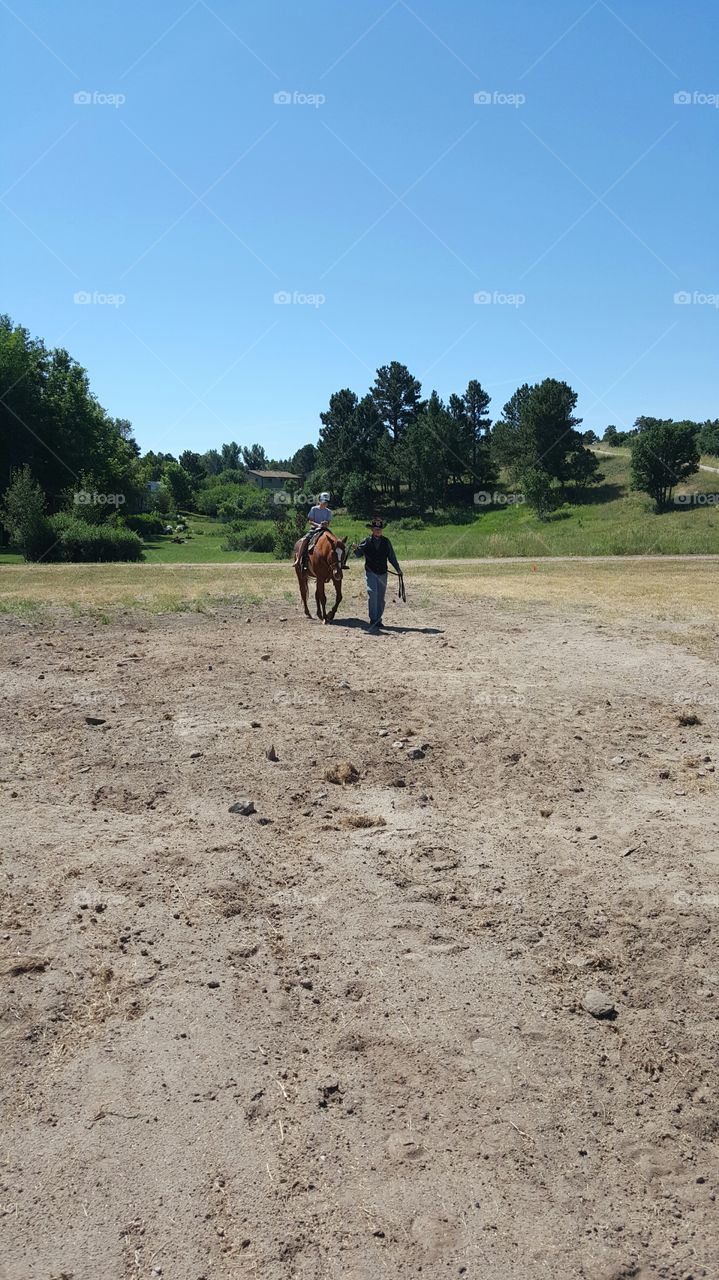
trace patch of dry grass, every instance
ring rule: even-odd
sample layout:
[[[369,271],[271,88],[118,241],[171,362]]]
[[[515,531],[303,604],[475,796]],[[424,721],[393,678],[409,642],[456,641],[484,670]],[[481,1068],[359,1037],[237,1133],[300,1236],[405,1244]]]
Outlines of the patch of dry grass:
[[[442,601],[484,602],[509,608],[528,605],[586,611],[595,616],[648,618],[669,623],[694,623],[712,627],[719,619],[719,561],[696,559],[644,559],[630,560],[571,560],[474,563],[462,562],[405,562],[410,612],[425,605],[441,605]],[[94,614],[107,621],[102,611],[143,610],[148,612],[207,611],[225,606],[246,607],[249,615],[257,605],[279,600],[300,610],[292,567],[284,563],[248,564],[207,564],[187,565],[10,565],[0,570],[0,611],[27,616],[29,612],[61,609]],[[362,569],[354,565],[345,577],[341,615],[365,617],[365,590]],[[388,595],[395,585],[391,578]]]
[[[484,566],[424,566],[407,577],[409,591],[413,576],[421,576],[423,588],[429,584],[433,601],[444,593],[451,599],[466,601],[481,600],[511,606],[532,604],[557,609],[578,610],[613,619],[633,617],[658,621],[712,625],[719,621],[719,562],[695,560],[678,561],[641,559],[622,561],[577,561],[533,562]]]

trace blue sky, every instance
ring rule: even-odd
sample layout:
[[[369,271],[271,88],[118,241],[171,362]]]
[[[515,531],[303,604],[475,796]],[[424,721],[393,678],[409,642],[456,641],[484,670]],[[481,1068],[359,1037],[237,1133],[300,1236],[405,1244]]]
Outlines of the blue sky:
[[[131,418],[141,447],[170,451],[257,440],[278,457],[317,437],[320,411],[340,386],[365,392],[377,366],[397,358],[445,398],[477,377],[490,392],[495,417],[518,384],[554,375],[574,385],[586,427],[628,426],[639,413],[701,419],[719,416],[717,365],[719,278],[716,237],[719,8],[710,1],[552,0],[419,0],[342,5],[326,0],[241,5],[231,0],[124,0],[123,5],[75,0],[0,0],[3,51],[2,254],[2,309],[51,345],[64,345],[89,370],[94,391],[111,414]]]

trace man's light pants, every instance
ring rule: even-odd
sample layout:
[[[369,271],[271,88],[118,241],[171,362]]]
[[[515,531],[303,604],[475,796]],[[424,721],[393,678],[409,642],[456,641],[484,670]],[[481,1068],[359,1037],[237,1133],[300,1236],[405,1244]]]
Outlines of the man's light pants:
[[[366,577],[368,600],[368,606],[370,625],[377,625],[382,619],[384,608],[387,585],[387,574],[377,574],[368,568],[366,568]]]

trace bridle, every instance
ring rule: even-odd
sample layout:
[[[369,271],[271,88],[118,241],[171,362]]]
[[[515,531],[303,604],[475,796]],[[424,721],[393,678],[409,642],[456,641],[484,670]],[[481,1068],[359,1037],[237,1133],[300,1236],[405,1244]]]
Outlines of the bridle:
[[[335,556],[337,563],[337,575],[341,578],[343,571],[346,566],[346,562],[347,548],[346,543],[342,546],[339,541],[334,545]]]

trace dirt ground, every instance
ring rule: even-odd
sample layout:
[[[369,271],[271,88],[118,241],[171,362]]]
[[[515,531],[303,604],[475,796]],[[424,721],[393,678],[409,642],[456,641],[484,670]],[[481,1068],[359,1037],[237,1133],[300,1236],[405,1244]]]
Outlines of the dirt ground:
[[[584,615],[540,603],[437,599],[388,609],[389,634],[370,638],[346,610],[332,628],[304,622],[295,600],[167,615],[116,612],[109,618],[0,619],[0,978],[3,1123],[0,1174],[0,1274],[4,1280],[308,1280],[467,1276],[467,1280],[685,1280],[719,1276],[719,1029],[717,732],[719,703],[716,644],[692,649],[689,625]],[[583,1004],[595,987],[606,997],[608,1017],[595,1017]],[[229,811],[249,799],[255,813]]]

